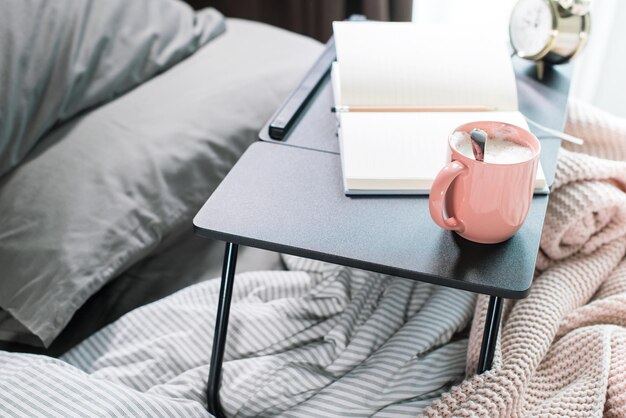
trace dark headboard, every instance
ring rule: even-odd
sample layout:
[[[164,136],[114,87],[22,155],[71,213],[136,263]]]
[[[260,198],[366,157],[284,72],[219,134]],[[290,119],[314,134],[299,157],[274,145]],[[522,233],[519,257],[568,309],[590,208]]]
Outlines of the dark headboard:
[[[336,20],[342,20],[353,14],[363,14],[373,20],[385,20],[402,21],[411,20],[412,0],[236,0],[185,0],[195,8],[214,7],[228,17],[235,17],[264,22],[315,38],[323,42],[327,41],[332,32],[331,23]]]

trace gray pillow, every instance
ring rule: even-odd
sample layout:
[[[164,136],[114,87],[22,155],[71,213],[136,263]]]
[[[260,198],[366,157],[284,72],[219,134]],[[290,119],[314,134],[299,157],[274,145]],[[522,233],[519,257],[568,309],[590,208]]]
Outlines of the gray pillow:
[[[46,131],[58,122],[66,120],[86,109],[114,98],[176,63],[225,30],[222,16],[213,9],[196,13],[184,2],[167,0],[2,0],[0,7],[0,177],[19,163]]]
[[[48,346],[79,307],[104,284],[153,251],[164,238],[182,230],[191,231],[194,215],[248,145],[255,140],[260,128],[321,52],[321,45],[313,40],[262,24],[228,19],[227,31],[181,63],[115,100],[52,131],[20,166],[0,180],[0,305]]]

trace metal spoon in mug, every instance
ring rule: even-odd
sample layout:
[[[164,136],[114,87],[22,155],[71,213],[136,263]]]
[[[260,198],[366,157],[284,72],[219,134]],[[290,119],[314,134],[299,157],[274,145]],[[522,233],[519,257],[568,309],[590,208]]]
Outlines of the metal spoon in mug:
[[[479,128],[474,128],[470,133],[472,149],[474,156],[477,161],[484,161],[484,157],[486,142],[488,138],[488,134],[484,130]]]

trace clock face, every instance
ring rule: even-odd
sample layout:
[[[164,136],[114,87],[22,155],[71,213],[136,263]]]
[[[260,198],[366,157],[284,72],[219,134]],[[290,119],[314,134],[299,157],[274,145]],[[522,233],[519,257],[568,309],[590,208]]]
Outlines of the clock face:
[[[541,58],[539,55],[549,43],[553,35],[553,9],[547,0],[520,0],[516,5],[513,10],[510,21],[510,35],[512,44],[519,56],[530,58]]]

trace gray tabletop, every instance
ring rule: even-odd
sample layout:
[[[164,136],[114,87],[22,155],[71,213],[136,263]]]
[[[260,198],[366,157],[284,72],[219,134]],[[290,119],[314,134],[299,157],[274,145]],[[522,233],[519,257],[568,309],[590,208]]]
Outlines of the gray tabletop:
[[[198,235],[270,250],[287,253],[495,296],[518,299],[527,296],[531,285],[548,196],[535,196],[526,222],[514,237],[501,244],[485,245],[469,242],[448,231],[442,230],[430,219],[427,196],[397,197],[346,197],[343,192],[340,159],[337,146],[335,119],[330,112],[330,87],[327,82],[321,88],[307,111],[284,142],[269,141],[253,144],[246,152],[195,217],[194,227]],[[567,66],[547,73],[544,82],[537,82],[531,65],[517,61],[516,65],[520,110],[538,122],[560,130],[564,122],[570,71]],[[559,141],[536,132],[542,140],[542,161],[549,183],[553,180]],[[268,139],[263,131],[260,139]]]

